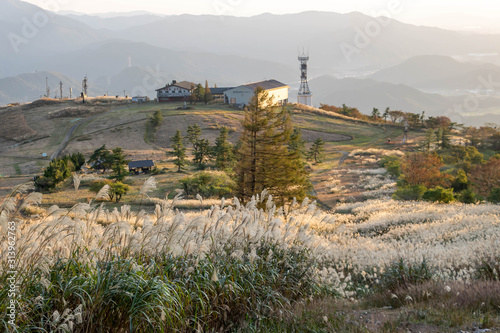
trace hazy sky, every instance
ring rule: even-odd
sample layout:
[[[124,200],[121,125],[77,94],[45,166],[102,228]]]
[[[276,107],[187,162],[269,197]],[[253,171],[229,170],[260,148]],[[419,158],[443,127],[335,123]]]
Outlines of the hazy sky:
[[[500,15],[500,2],[493,0],[356,0],[347,1],[343,0],[183,0],[88,0],[24,0],[26,1],[51,10],[68,10],[86,13],[121,12],[141,10],[165,14],[205,14],[243,16],[250,16],[267,12],[279,14],[286,13],[293,13],[310,10],[331,11],[343,13],[354,11],[359,11],[372,16],[390,8],[393,3],[401,5],[401,10],[391,15],[394,19],[409,23],[418,24],[461,27],[472,30],[480,25],[484,26],[500,26],[497,22]]]

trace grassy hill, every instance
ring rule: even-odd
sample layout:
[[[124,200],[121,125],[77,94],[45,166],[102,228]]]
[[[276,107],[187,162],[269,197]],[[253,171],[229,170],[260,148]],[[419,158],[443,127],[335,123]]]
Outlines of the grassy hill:
[[[194,167],[188,167],[185,173],[176,174],[171,157],[166,154],[170,149],[170,139],[178,129],[185,135],[189,124],[198,124],[202,129],[202,138],[207,138],[212,146],[222,126],[230,128],[230,140],[235,144],[242,129],[240,124],[244,113],[224,105],[195,105],[192,110],[177,110],[182,104],[132,104],[128,101],[114,101],[101,99],[83,105],[79,102],[71,101],[60,102],[55,100],[41,101],[23,106],[0,109],[0,121],[14,113],[24,121],[25,127],[9,137],[0,137],[0,165],[3,175],[9,177],[0,180],[0,184],[6,180],[12,185],[12,177],[19,177],[19,182],[29,179],[47,165],[51,156],[60,146],[70,128],[76,127],[68,143],[62,151],[62,155],[81,151],[88,157],[92,151],[105,144],[109,149],[119,146],[124,149],[129,160],[153,159],[158,166],[167,169],[167,174],[158,176],[160,185],[157,195],[163,195],[178,188],[178,179],[195,172]],[[321,137],[326,143],[326,157],[323,163],[311,166],[311,178],[314,184],[324,183],[329,179],[343,154],[356,149],[378,148],[385,147],[385,143],[388,138],[395,139],[403,133],[400,128],[368,123],[346,117],[338,116],[318,110],[303,110],[290,106],[294,126],[300,128],[308,148],[316,138]],[[83,191],[77,196],[70,192],[46,196],[46,203],[72,204],[76,201],[85,201],[91,193]],[[161,110],[164,121],[156,133],[148,133],[147,119],[157,110]],[[319,185],[313,194],[330,205],[339,198],[326,187]],[[144,177],[128,177],[134,191],[123,200],[132,200],[144,181]],[[7,195],[7,186],[0,192],[0,196]],[[69,180],[65,189],[71,191],[72,185]],[[413,136],[421,136],[417,131]]]

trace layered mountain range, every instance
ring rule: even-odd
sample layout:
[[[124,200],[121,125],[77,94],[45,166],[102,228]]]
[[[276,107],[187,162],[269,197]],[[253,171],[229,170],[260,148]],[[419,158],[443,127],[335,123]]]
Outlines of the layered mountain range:
[[[340,14],[327,12],[308,12],[284,15],[264,14],[252,17],[201,15],[164,16],[143,12],[103,16],[74,13],[54,13],[19,0],[3,0],[0,4],[0,104],[31,101],[45,94],[45,76],[54,93],[62,80],[66,88],[80,92],[82,78],[87,76],[91,93],[104,94],[155,95],[155,90],[173,79],[200,82],[208,81],[210,85],[228,86],[273,78],[297,88],[299,77],[297,55],[304,47],[310,53],[309,71],[315,104],[323,103],[339,105],[346,103],[368,113],[372,107],[389,107],[414,112],[425,110],[430,114],[445,114],[473,94],[479,94],[479,106],[462,111],[466,117],[497,111],[500,76],[500,35],[467,34],[435,28],[406,24],[390,18],[375,18],[359,13]]]

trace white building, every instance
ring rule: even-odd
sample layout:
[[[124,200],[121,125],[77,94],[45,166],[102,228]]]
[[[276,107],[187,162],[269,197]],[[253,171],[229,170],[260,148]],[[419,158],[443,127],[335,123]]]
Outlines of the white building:
[[[132,96],[132,101],[136,103],[144,103],[149,101],[149,98],[146,96],[134,96],[133,98]]]
[[[186,81],[176,82],[178,81],[173,80],[171,84],[169,84],[162,88],[156,90],[157,94],[158,102],[172,102],[187,101],[191,95],[196,85],[194,83]]]
[[[286,85],[276,80],[267,80],[265,81],[257,82],[243,85],[230,89],[224,92],[225,98],[225,103],[241,106],[247,105],[254,94],[256,88],[259,87],[266,91],[269,95],[269,97],[272,97],[275,104],[282,105],[288,103],[288,94],[289,86]]]

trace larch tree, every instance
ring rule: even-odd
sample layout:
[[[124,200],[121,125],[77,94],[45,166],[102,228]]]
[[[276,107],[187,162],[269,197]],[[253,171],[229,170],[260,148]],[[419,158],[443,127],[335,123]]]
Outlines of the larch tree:
[[[253,195],[259,194],[265,189],[272,195],[277,203],[282,205],[294,199],[302,200],[311,186],[306,172],[298,151],[291,151],[288,147],[292,131],[291,119],[286,110],[276,106],[266,91],[258,86],[248,105],[243,122],[243,131],[240,138],[241,145],[238,151],[238,161],[236,172],[238,187],[237,191],[240,198],[245,202],[249,201]]]
[[[169,140],[173,143],[171,143],[171,147],[174,149],[173,154],[175,157],[174,164],[179,167],[178,168],[178,172],[180,172],[182,167],[187,164],[186,157],[186,148],[184,147],[183,140],[181,133],[178,129],[176,135]]]

